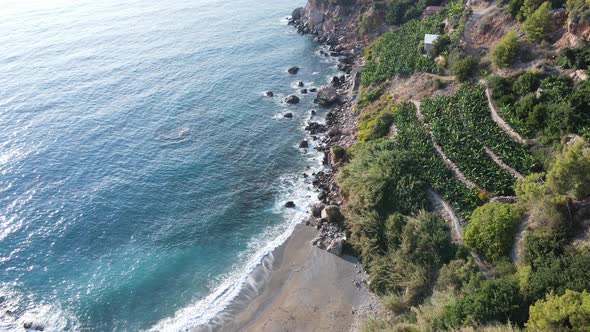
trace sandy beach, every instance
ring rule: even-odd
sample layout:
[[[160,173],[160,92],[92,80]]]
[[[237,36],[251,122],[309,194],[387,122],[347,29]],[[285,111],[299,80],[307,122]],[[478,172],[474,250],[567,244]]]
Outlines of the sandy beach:
[[[353,280],[359,281],[366,276],[360,273],[360,266],[355,258],[348,256],[337,256],[309,244],[318,232],[314,227],[299,225],[289,239],[273,253],[272,271],[267,282],[263,283],[256,296],[230,320],[223,324],[220,331],[345,331],[356,330],[360,321],[376,306],[374,298],[363,284],[355,284]]]

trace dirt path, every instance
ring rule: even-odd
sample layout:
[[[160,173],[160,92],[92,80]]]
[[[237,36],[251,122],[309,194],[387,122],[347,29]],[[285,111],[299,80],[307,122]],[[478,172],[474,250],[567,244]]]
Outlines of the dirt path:
[[[521,261],[523,250],[524,239],[527,232],[528,216],[525,216],[525,218],[520,224],[517,232],[514,238],[513,246],[510,253],[510,258],[512,263],[516,265]]]
[[[474,49],[470,46],[473,45],[473,37],[472,35],[475,30],[475,26],[481,18],[489,13],[493,10],[497,8],[495,0],[490,3],[490,5],[484,8],[478,6],[476,7],[472,7],[472,14],[468,21],[466,22],[463,35],[463,38],[466,44],[467,51],[471,54],[478,55],[477,49]]]
[[[486,80],[479,81],[484,85],[485,89],[485,93],[487,98],[489,107],[493,121],[515,142],[523,145],[527,145],[531,143],[530,141],[524,138],[513,129],[499,114],[496,107],[491,95],[491,91]]]
[[[447,167],[447,168],[451,170],[459,181],[469,188],[475,188],[482,191],[475,183],[470,180],[464,175],[453,161],[447,157],[443,150],[441,146],[437,144],[434,140],[434,136],[428,125],[425,122],[420,107],[420,102],[412,99],[412,103],[415,105],[416,111],[416,115],[420,123],[426,128],[432,139],[432,143],[436,151],[439,156],[443,161]]]
[[[434,210],[444,219],[451,229],[451,237],[454,243],[459,244],[463,244],[463,228],[459,218],[451,206],[439,195],[433,189],[427,189],[427,196]],[[470,252],[481,273],[483,274],[485,278],[490,278],[493,274],[489,265],[474,252]]]
[[[522,179],[525,177],[524,176],[514,169],[508,165],[503,162],[492,150],[485,146],[484,147],[484,148],[486,155],[490,158],[500,167],[505,171],[511,174],[514,178],[518,179]]]

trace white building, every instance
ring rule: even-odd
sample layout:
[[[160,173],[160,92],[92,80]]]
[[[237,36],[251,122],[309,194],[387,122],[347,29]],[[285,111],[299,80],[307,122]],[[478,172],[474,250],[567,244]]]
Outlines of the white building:
[[[430,52],[432,49],[435,42],[439,36],[440,35],[432,34],[425,34],[424,39],[424,49],[426,52]]]

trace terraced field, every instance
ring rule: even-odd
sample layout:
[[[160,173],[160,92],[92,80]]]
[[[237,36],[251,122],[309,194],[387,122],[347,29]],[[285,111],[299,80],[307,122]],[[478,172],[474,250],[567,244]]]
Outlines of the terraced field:
[[[472,86],[465,85],[458,92],[451,96],[439,96],[422,100],[422,113],[426,122],[432,130],[435,141],[442,146],[445,152],[457,165],[462,172],[470,179],[494,194],[511,194],[514,181],[513,175],[503,169],[502,165],[493,161],[486,152],[486,147],[505,164],[524,174],[529,174],[533,166],[534,160],[526,148],[513,141],[495,124],[490,115],[484,89],[480,85]]]

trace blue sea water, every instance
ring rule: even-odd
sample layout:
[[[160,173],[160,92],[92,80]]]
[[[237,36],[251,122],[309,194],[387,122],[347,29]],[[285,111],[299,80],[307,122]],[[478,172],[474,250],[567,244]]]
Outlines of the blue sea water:
[[[318,55],[318,45],[286,25],[285,17],[305,0],[168,0],[4,0],[0,6],[0,331],[21,330],[25,321],[43,325],[46,331],[135,331],[140,330],[181,331],[205,323],[229,303],[260,258],[284,240],[316,195],[300,174],[321,169],[321,158],[312,150],[299,149],[314,94],[300,95],[302,102],[294,107],[281,103],[282,97],[297,92],[296,81],[303,80],[307,87],[322,85],[335,70],[334,62]],[[294,64],[302,68],[297,76],[290,75],[285,71]],[[285,200],[295,200],[296,209],[283,208]],[[265,90],[274,90],[275,98],[262,96]],[[295,114],[292,120],[281,117],[287,110]]]

